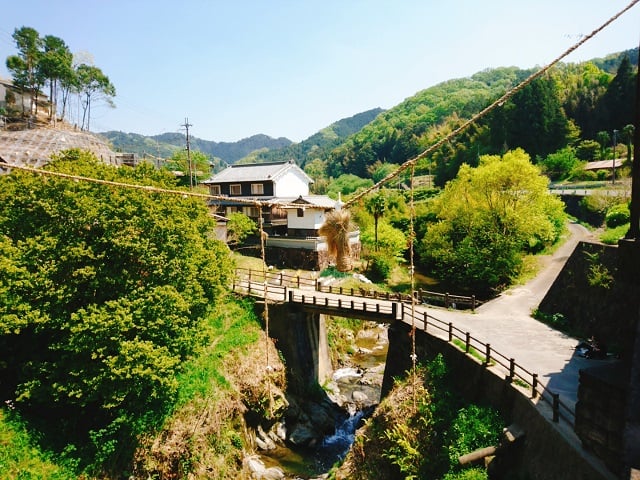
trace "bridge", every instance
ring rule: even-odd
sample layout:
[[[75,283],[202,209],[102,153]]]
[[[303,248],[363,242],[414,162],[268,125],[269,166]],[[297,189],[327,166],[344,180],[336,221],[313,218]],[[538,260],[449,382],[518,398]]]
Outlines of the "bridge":
[[[296,311],[315,318],[330,315],[374,321],[389,324],[389,348],[383,391],[389,379],[403,374],[412,365],[409,359],[411,331],[415,329],[420,359],[425,349],[444,349],[460,361],[461,368],[457,371],[462,383],[475,383],[477,379],[489,386],[480,388],[489,396],[505,398],[512,417],[539,437],[527,441],[530,449],[538,450],[556,458],[558,464],[571,457],[571,468],[590,469],[585,478],[609,479],[615,478],[600,460],[585,450],[574,430],[580,369],[608,361],[590,360],[575,355],[577,341],[531,318],[530,313],[539,303],[576,245],[587,234],[575,235],[580,227],[571,225],[574,236],[554,254],[556,258],[534,279],[526,285],[518,287],[483,305],[473,298],[441,294],[440,298],[432,297],[426,292],[414,292],[414,296],[369,290],[333,287],[312,276],[288,275],[282,272],[237,270],[233,286],[235,292],[261,299],[268,298],[270,307]],[[298,346],[298,351],[322,350],[312,345],[322,343],[322,332],[316,323],[306,349]],[[307,370],[320,370],[317,360],[300,367]],[[289,315],[283,329],[293,329]],[[450,308],[454,305],[468,307],[467,312]],[[450,307],[436,307],[433,303]],[[545,423],[550,427],[542,427],[540,422]],[[557,478],[556,472],[548,478]]]
[[[306,312],[366,320],[389,324],[399,322],[452,344],[480,362],[487,368],[532,399],[545,402],[551,410],[552,422],[564,422],[572,428],[575,421],[575,404],[577,399],[578,373],[574,368],[565,374],[572,375],[574,379],[559,380],[559,371],[537,370],[535,362],[517,361],[518,354],[529,359],[532,353],[545,350],[536,347],[536,342],[531,341],[526,356],[520,348],[508,348],[521,343],[515,339],[521,334],[512,326],[501,334],[501,347],[505,350],[499,351],[488,342],[472,332],[473,327],[467,324],[471,315],[471,322],[478,323],[478,314],[446,310],[421,303],[422,297],[419,292],[415,292],[413,302],[410,295],[362,289],[346,289],[328,286],[315,278],[289,275],[282,272],[267,272],[265,277],[261,271],[237,269],[233,286],[234,292],[262,299],[266,296],[273,304],[287,304]],[[442,294],[442,298],[458,305],[477,305],[475,298]],[[552,377],[555,385],[563,385],[556,390],[550,384]],[[459,323],[470,328],[461,329]]]

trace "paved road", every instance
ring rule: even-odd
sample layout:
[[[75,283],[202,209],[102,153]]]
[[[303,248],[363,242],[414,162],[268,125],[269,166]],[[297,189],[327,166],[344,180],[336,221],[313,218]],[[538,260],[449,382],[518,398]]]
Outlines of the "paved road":
[[[430,315],[447,322],[451,322],[461,330],[468,331],[478,339],[491,344],[492,348],[511,358],[531,372],[538,373],[540,382],[561,396],[561,400],[573,407],[577,399],[578,369],[597,364],[595,360],[588,360],[574,354],[578,340],[555,330],[532,318],[531,313],[541,302],[579,241],[589,239],[591,235],[587,229],[578,224],[569,224],[570,237],[552,255],[542,258],[543,266],[537,276],[525,284],[512,287],[494,299],[480,306],[475,313],[465,313],[439,309],[430,309]]]

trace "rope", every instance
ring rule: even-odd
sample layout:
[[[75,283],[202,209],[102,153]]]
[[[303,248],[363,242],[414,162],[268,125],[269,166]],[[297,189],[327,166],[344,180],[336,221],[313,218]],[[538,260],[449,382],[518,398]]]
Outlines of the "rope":
[[[640,0],[633,0],[633,1],[599,27],[563,52],[562,54],[548,64],[532,74],[520,83],[508,91],[499,98],[447,135],[435,143],[430,146],[421,153],[405,162],[396,170],[388,175],[372,186],[362,191],[344,203],[343,207],[348,208],[357,202],[363,197],[383,185],[397,177],[406,170],[416,164],[418,160],[422,159],[439,148],[445,143],[458,135],[470,126],[499,106],[503,104],[518,92],[543,75],[554,66],[616,20],[639,2]]]
[[[414,183],[415,165],[411,165],[411,169],[410,186],[411,184],[410,195],[410,225],[409,236],[410,258],[410,274],[411,296],[411,327],[412,349],[411,360],[412,358],[413,389],[413,404],[414,412],[417,411],[416,390],[417,372],[416,365],[417,361],[416,346],[415,308],[415,276],[414,253],[414,242],[415,238],[414,223],[415,214],[414,193]]]
[[[132,184],[123,182],[113,181],[82,176],[25,166],[0,163],[0,168],[8,170],[15,169],[24,171],[40,175],[63,178],[75,181],[81,181],[98,184],[122,188],[127,188],[145,191],[151,193],[157,193],[200,198],[207,200],[230,201],[251,206],[261,207],[264,206],[270,207],[275,206],[295,208],[301,206],[298,204],[293,204],[276,200],[264,201],[218,195],[199,193],[188,190],[180,190],[170,189],[148,185]]]
[[[261,210],[259,218],[260,239],[263,281],[263,287],[264,309],[263,316],[265,324],[265,333],[266,363],[267,385],[269,400],[269,411],[272,418],[273,416],[273,398],[271,384],[271,378],[272,368],[270,364],[269,347],[269,310],[268,289],[266,263],[265,242],[266,234],[263,227],[264,222]]]

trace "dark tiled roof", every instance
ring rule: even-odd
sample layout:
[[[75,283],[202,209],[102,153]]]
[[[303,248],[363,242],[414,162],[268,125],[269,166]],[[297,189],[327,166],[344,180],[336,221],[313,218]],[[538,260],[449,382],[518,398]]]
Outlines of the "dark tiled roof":
[[[200,183],[209,184],[236,182],[261,181],[275,180],[289,170],[294,169],[298,170],[310,183],[314,181],[304,173],[305,172],[292,162],[278,162],[276,163],[251,164],[233,165],[220,172],[209,179]]]

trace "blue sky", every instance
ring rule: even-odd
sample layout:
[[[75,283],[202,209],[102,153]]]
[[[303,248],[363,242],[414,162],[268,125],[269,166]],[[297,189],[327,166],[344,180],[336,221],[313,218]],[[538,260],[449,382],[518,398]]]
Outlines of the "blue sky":
[[[0,76],[9,77],[3,59],[16,52],[11,35],[16,27],[33,26],[42,36],[50,34],[62,38],[74,53],[87,52],[117,88],[116,109],[96,106],[92,112],[92,131],[120,130],[148,135],[179,131],[188,116],[192,135],[208,140],[235,141],[259,133],[301,141],[335,121],[375,107],[390,108],[419,91],[449,79],[469,76],[483,69],[504,66],[532,67],[546,64],[631,2],[627,0],[306,0],[230,0],[226,1],[184,0],[180,2],[160,0],[23,0],[3,4],[0,20]],[[572,63],[639,46],[640,40],[640,3],[568,58]]]

